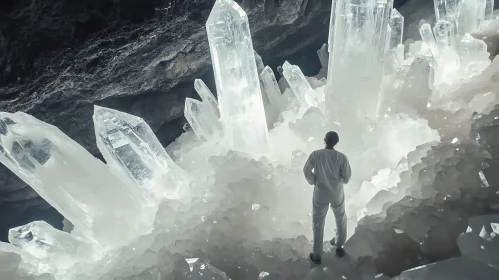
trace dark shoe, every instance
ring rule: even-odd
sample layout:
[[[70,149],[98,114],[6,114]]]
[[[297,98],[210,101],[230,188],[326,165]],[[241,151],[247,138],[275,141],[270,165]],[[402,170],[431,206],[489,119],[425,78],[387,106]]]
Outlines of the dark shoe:
[[[330,243],[333,247],[334,246],[336,245],[335,240],[335,239],[334,237],[331,241],[330,239]]]
[[[314,253],[310,253],[310,255],[309,256],[311,261],[315,264],[316,264],[320,265],[321,263],[321,257],[317,258],[316,259]]]
[[[336,248],[336,254],[338,257],[342,257],[345,256],[346,253],[344,248],[340,247],[341,248]]]
[[[342,247],[338,247],[340,248],[336,248],[336,255],[340,257],[343,257],[346,253],[344,248]],[[332,246],[336,246],[335,239],[334,237],[330,242],[330,243]]]

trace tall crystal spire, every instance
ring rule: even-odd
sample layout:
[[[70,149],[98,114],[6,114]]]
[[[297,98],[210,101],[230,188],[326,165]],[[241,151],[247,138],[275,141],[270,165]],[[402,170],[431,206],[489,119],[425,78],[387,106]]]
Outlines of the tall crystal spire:
[[[461,0],[434,0],[434,6],[436,18],[437,21],[442,20],[453,22],[457,19],[459,7]]]
[[[262,96],[248,20],[246,13],[232,0],[217,0],[213,8],[206,24],[217,89],[221,119],[226,140],[233,149],[245,152],[264,152],[268,145],[268,133]]]
[[[404,18],[397,9],[392,9],[391,13],[390,18],[389,26],[391,31],[389,41],[390,43],[388,47],[390,49],[392,49],[396,47],[403,42],[403,34],[404,22]]]
[[[328,67],[328,75],[326,91],[326,107],[331,119],[340,121],[363,120],[367,117],[373,119],[377,116],[379,96],[378,91],[381,82],[382,64],[386,44],[389,43],[388,36],[390,13],[393,7],[393,0],[332,0],[332,6],[334,10],[331,15],[330,33],[329,42],[330,53]]]

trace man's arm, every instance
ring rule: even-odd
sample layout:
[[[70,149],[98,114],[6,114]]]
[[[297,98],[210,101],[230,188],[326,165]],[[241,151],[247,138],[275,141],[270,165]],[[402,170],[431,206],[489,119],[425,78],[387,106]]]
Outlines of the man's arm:
[[[342,179],[344,184],[348,184],[349,181],[351,177],[351,170],[348,159],[345,155],[345,159],[342,164],[340,169],[340,173],[341,179]]]
[[[315,175],[312,171],[314,168],[315,164],[315,160],[314,153],[312,153],[309,157],[303,169],[304,174],[307,181],[310,185],[315,185]]]

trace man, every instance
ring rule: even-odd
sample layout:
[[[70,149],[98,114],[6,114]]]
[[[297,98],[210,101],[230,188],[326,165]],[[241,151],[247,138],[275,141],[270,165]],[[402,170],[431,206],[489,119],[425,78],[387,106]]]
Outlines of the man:
[[[313,253],[310,254],[310,259],[317,264],[321,264],[321,256],[323,253],[323,240],[325,220],[329,205],[331,207],[335,216],[337,229],[335,238],[330,241],[331,245],[336,246],[336,254],[341,257],[345,254],[343,246],[346,240],[347,222],[345,212],[343,184],[347,184],[351,176],[351,170],[348,159],[345,155],[335,150],[335,147],[339,141],[339,137],[336,132],[331,131],[326,134],[324,141],[326,146],[325,149],[314,151],[309,157],[303,169],[305,177],[309,184],[314,185],[313,204],[313,226],[314,240]]]

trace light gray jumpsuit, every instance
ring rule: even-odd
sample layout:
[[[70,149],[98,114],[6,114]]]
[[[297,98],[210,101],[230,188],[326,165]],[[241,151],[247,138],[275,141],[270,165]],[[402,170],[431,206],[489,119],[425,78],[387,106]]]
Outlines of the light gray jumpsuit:
[[[323,240],[325,220],[329,205],[335,216],[337,229],[336,236],[336,246],[343,246],[346,240],[347,228],[347,221],[345,213],[344,194],[343,184],[347,184],[351,176],[351,170],[348,159],[345,155],[333,149],[322,149],[313,152],[309,157],[303,169],[305,177],[309,184],[314,185],[313,204],[313,221],[314,243],[313,251],[316,256],[322,255],[323,251]]]

